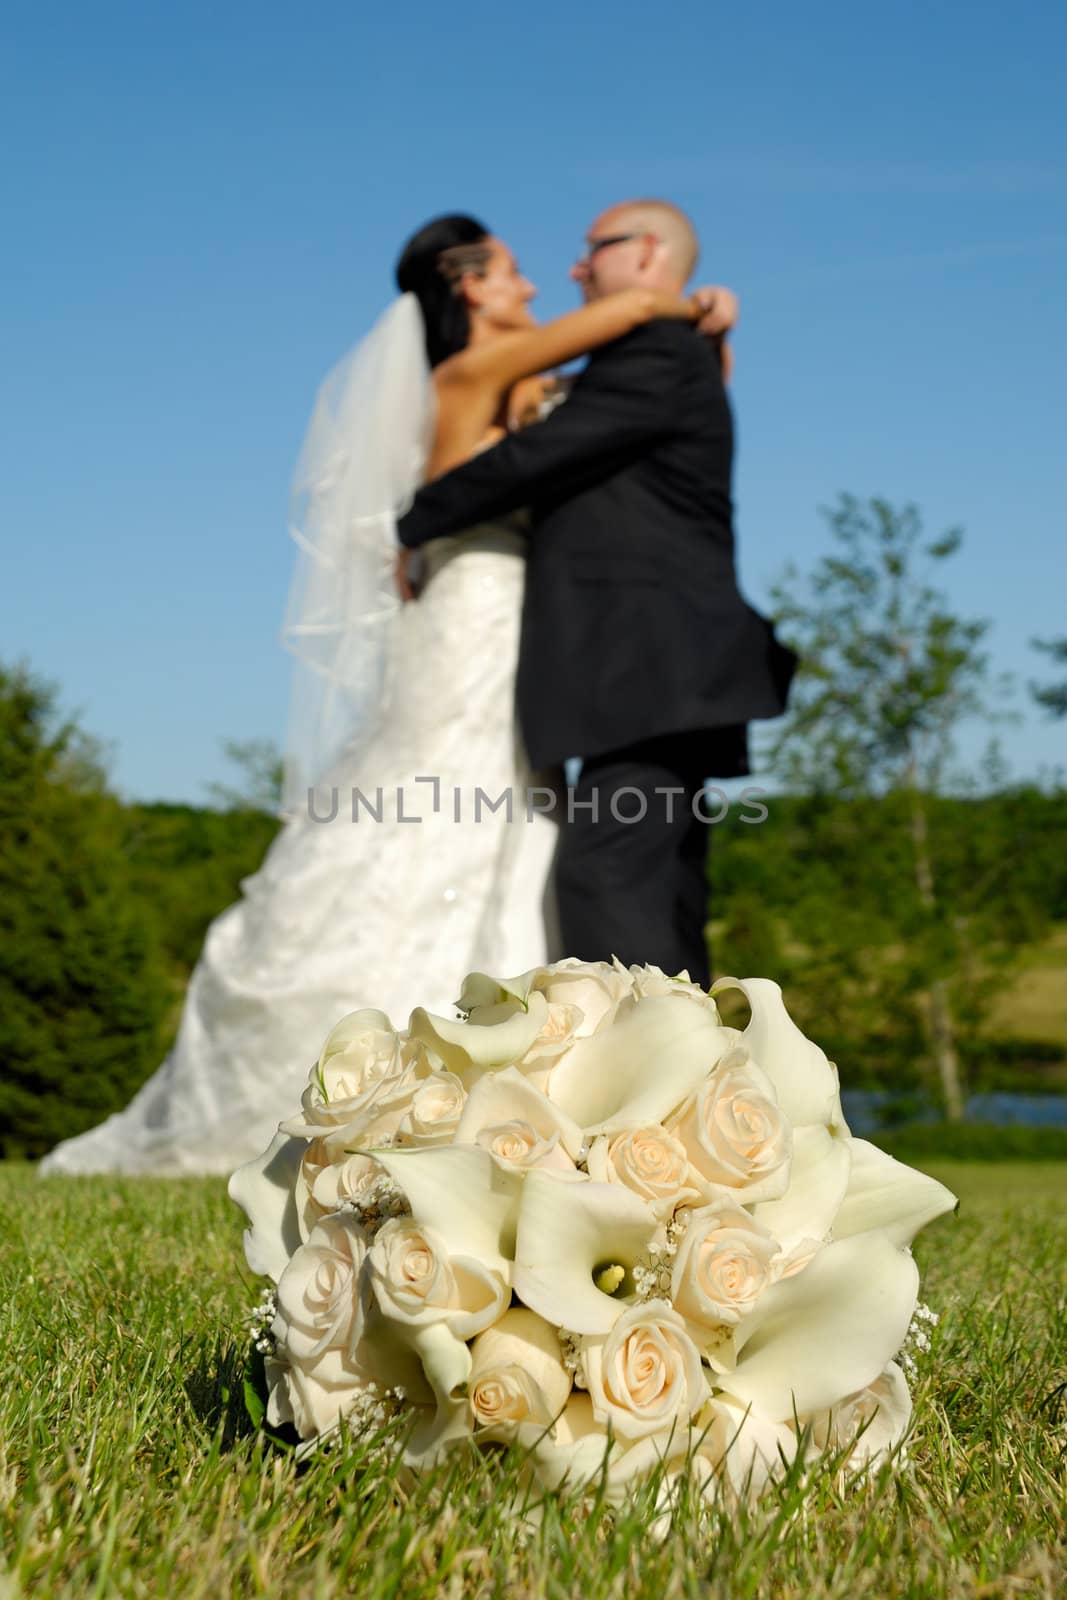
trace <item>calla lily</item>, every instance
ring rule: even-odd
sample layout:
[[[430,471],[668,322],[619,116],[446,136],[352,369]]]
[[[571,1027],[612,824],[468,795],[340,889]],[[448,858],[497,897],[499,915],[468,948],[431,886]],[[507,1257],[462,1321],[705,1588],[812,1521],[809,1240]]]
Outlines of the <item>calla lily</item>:
[[[370,1152],[401,1188],[417,1221],[433,1228],[444,1237],[451,1255],[471,1257],[507,1280],[514,1249],[522,1176],[505,1171],[486,1150],[456,1145],[414,1150],[391,1148]]]
[[[833,1137],[826,1127],[811,1125],[795,1130],[789,1188],[780,1198],[759,1202],[753,1208],[754,1219],[776,1236],[784,1252],[789,1252],[803,1240],[820,1241],[827,1237],[846,1193],[851,1169],[852,1141]]]
[[[634,1266],[647,1257],[659,1228],[654,1214],[638,1197],[619,1185],[569,1182],[535,1169],[523,1179],[512,1284],[522,1301],[552,1324],[580,1334],[606,1334],[627,1306],[612,1295],[625,1285]],[[598,1287],[597,1278],[608,1288]]]
[[[502,1071],[485,1075],[474,1086],[467,1101],[454,1136],[457,1145],[472,1145],[483,1130],[516,1120],[525,1121],[543,1138],[557,1136],[559,1145],[570,1159],[570,1166],[579,1155],[583,1142],[582,1129],[517,1069],[510,1067]]]
[[[457,1393],[468,1381],[471,1370],[471,1354],[468,1344],[453,1334],[443,1320],[403,1330],[407,1341],[419,1357],[426,1376],[440,1403],[462,1398]]]
[[[548,1017],[548,1005],[543,995],[532,994],[527,1001],[509,1000],[474,1013],[471,1019],[457,1021],[435,1016],[418,1007],[411,1014],[409,1028],[411,1037],[419,1040],[438,1056],[446,1067],[465,1081],[470,1071],[490,1070],[508,1065],[523,1055],[540,1032]]]
[[[457,1009],[468,1015],[474,1012],[516,1001],[524,1007],[530,990],[530,981],[534,975],[532,971],[517,978],[503,980],[478,972],[468,974],[463,981],[460,995],[456,1002]]]
[[[308,1146],[304,1139],[291,1137],[279,1131],[263,1154],[235,1171],[228,1182],[228,1195],[245,1213],[251,1225],[244,1235],[244,1249],[249,1268],[255,1274],[268,1276],[277,1284],[293,1254],[302,1244],[295,1192],[302,1159]]]
[[[826,1246],[799,1275],[783,1280],[766,1293],[736,1335],[737,1367],[723,1381],[723,1388],[770,1421],[786,1421],[795,1414],[829,1409],[843,1394],[858,1392],[874,1380],[903,1343],[917,1300],[918,1274],[914,1260],[882,1235],[869,1233]]]
[[[383,1012],[367,1009],[340,1019],[310,1076],[300,1115],[283,1124],[268,1150],[233,1175],[229,1193],[248,1215],[248,1264],[278,1282],[267,1362],[270,1421],[293,1423],[308,1448],[345,1418],[370,1421],[385,1390],[410,1420],[406,1464],[424,1469],[455,1445],[504,1440],[526,1449],[521,1489],[598,1486],[604,1504],[624,1504],[654,1471],[663,1479],[652,1528],[666,1528],[685,1484],[704,1499],[758,1492],[798,1450],[839,1451],[849,1469],[881,1462],[902,1442],[911,1412],[906,1380],[892,1359],[905,1340],[917,1298],[917,1273],[907,1245],[920,1227],[955,1204],[947,1188],[852,1137],[842,1117],[836,1068],[789,1018],[778,985],[763,979],[720,980],[747,995],[752,1015],[745,1033],[721,1025],[714,1000],[684,979],[653,969],[569,960],[505,979],[474,972],[464,980],[457,1020],[413,1011],[409,1035],[395,1032]]]
[[[548,1089],[549,1097],[589,1134],[608,1133],[661,1121],[708,1077],[721,1057],[738,1041],[737,1031],[720,1027],[712,1010],[683,996],[670,995],[640,1001],[602,1032],[577,1040],[552,1071]]]
[[[752,1014],[743,1036],[753,1058],[774,1085],[780,1107],[795,1129],[813,1123],[843,1128],[837,1075],[823,1051],[803,1034],[786,1011],[780,986],[770,979],[722,977],[712,987],[712,995],[733,987],[741,991],[749,1002]]]
[[[852,1161],[849,1183],[833,1224],[833,1238],[841,1239],[874,1229],[884,1232],[897,1246],[908,1246],[920,1229],[937,1217],[955,1209],[959,1202],[952,1192],[934,1179],[894,1159],[866,1140],[851,1141]]]
[[[436,1412],[418,1424],[403,1451],[406,1464],[422,1468],[429,1465],[454,1441],[471,1434],[465,1390],[471,1371],[471,1353],[466,1343],[456,1337],[442,1321],[421,1327],[404,1330],[406,1340],[419,1358],[437,1400]]]

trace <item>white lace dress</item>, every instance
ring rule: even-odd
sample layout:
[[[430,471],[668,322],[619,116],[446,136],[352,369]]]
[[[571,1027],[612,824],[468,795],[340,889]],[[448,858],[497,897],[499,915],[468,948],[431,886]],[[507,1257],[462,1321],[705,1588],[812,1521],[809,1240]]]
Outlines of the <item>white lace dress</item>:
[[[213,921],[190,983],[177,1040],[167,1059],[124,1111],[56,1148],[42,1163],[45,1172],[225,1173],[266,1147],[279,1120],[293,1112],[327,1032],[347,1011],[373,1005],[403,1028],[415,1004],[451,1016],[461,980],[469,970],[514,975],[546,960],[546,888],[557,833],[552,819],[538,811],[528,820],[525,795],[530,782],[515,722],[514,685],[524,573],[524,540],[515,527],[493,525],[426,546],[426,581],[419,599],[403,608],[394,630],[387,723],[353,763],[343,760],[318,791],[318,816],[329,817],[336,788],[338,813],[330,822],[303,815],[285,823],[257,873],[242,883],[243,898]],[[507,790],[512,807],[490,807]]]

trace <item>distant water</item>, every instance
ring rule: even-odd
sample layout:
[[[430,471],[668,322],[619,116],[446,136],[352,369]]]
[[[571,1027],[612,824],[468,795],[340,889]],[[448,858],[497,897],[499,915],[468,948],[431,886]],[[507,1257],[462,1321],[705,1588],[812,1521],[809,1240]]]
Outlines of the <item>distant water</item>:
[[[965,1104],[966,1120],[1003,1126],[1012,1125],[1067,1127],[1067,1095],[1030,1095],[1007,1093],[990,1093],[971,1096]],[[935,1122],[941,1118],[937,1107],[916,1097],[905,1097],[886,1091],[844,1090],[842,1099],[846,1120],[854,1133],[863,1134],[906,1122]]]

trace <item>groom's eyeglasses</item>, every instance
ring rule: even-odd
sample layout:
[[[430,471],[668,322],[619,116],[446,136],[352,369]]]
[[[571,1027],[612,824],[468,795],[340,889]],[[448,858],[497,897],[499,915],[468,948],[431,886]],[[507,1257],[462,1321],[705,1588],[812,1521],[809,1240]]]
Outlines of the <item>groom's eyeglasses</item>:
[[[626,233],[585,240],[585,252],[579,256],[579,263],[588,265],[598,253],[607,247],[641,238],[655,237],[644,231]]]

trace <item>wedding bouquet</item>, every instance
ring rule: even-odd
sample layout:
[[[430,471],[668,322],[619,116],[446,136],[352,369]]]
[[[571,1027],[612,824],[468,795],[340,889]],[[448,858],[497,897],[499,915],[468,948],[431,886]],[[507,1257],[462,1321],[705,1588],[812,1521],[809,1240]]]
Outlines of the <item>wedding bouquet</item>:
[[[905,1375],[897,1361],[917,1307],[918,1273],[908,1246],[921,1226],[956,1205],[948,1189],[851,1135],[842,1115],[837,1070],[790,1019],[776,983],[722,978],[710,993],[655,969],[566,960],[507,981],[470,974],[451,1020],[416,1009],[403,1033],[374,1009],[348,1015],[330,1032],[295,1113],[262,1156],[233,1175],[229,1190],[251,1221],[244,1243],[251,1270],[270,1278],[253,1335],[264,1360],[267,1423],[292,1426],[303,1441],[407,1414],[406,1460],[415,1470],[465,1441],[518,1443],[535,1480],[547,1490],[596,1482],[617,1502],[656,1470],[668,1485],[688,1473],[698,1494],[756,1493],[783,1464],[830,1447],[858,1466],[880,1460],[902,1439],[912,1408]],[[739,988],[752,1012],[744,1032],[721,1023],[714,994]]]

